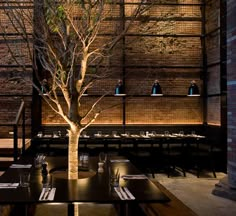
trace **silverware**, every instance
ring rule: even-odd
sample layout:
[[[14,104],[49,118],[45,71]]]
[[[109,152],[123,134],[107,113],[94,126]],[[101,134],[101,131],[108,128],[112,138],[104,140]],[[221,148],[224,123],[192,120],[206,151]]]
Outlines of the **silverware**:
[[[122,192],[120,187],[116,187],[117,191],[120,195],[121,199],[124,199],[125,201],[125,198]]]
[[[121,190],[126,200],[127,200],[131,199],[129,195],[127,194],[125,189],[123,188],[125,187],[120,187]]]
[[[51,190],[51,188],[49,188],[47,194],[45,198],[47,200],[49,197]]]
[[[43,193],[42,200],[47,200],[49,196],[51,189],[52,188],[45,188],[44,195]]]

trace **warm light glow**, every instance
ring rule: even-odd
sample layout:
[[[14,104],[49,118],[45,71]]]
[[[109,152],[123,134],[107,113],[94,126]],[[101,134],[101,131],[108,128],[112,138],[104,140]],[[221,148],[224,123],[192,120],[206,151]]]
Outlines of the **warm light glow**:
[[[79,179],[78,183],[79,187],[83,187],[83,188],[87,187],[87,186],[89,182],[89,178],[85,178],[83,179]]]

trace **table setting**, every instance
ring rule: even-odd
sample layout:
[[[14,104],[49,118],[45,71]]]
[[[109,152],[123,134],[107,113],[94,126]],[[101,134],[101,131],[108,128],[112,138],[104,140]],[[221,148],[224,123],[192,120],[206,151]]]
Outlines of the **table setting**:
[[[17,189],[15,188],[19,187],[19,183],[0,183],[0,189]]]
[[[28,169],[23,169],[30,171],[29,186],[22,186],[19,180],[19,169],[8,169],[3,176],[0,177],[0,203],[3,204],[11,203],[13,204],[24,203],[29,206],[32,203],[67,203],[71,205],[76,202],[86,202],[117,204],[122,208],[131,202],[139,203],[152,202],[167,202],[170,200],[165,195],[134,166],[131,161],[124,157],[107,155],[103,152],[101,152],[100,156],[93,157],[89,157],[89,162],[88,166],[89,170],[94,170],[96,174],[91,177],[89,177],[73,180],[56,177],[52,171],[65,167],[68,159],[69,158],[60,156],[54,157],[47,156],[44,161],[46,166],[38,168],[33,165]],[[22,165],[34,164],[34,157],[29,158],[23,158],[17,162]],[[108,168],[114,165],[114,171],[116,179],[111,185],[111,175]],[[103,162],[103,171],[98,173],[98,164]],[[13,184],[9,179],[14,180]],[[46,173],[44,169],[48,169]]]
[[[135,198],[132,193],[131,193],[127,187],[115,187],[114,189],[121,200],[135,200]]]
[[[55,192],[56,192],[56,188],[52,187],[54,188],[43,188],[39,198],[40,201],[52,201],[54,200]]]

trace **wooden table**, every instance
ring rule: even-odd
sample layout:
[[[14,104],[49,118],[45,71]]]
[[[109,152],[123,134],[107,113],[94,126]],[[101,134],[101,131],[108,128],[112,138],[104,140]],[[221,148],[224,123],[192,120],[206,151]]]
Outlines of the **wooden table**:
[[[168,202],[169,198],[156,187],[149,179],[135,180],[120,180],[120,185],[128,188],[135,197],[135,200],[121,200],[109,183],[108,169],[110,157],[104,167],[104,173],[97,173],[98,165],[98,157],[89,157],[89,170],[96,172],[94,176],[75,180],[70,180],[63,178],[56,177],[52,173],[52,183],[56,190],[55,196],[53,201],[38,201],[43,187],[42,182],[43,179],[41,169],[36,169],[33,165],[30,170],[31,174],[30,188],[25,188],[19,187],[16,189],[0,189],[0,204],[25,204],[56,203],[66,203],[70,205],[76,202],[85,203],[107,203],[120,205],[120,215],[125,215],[127,206],[131,204],[150,203],[161,203]],[[49,172],[57,170],[66,170],[67,164],[67,157],[47,157],[48,167]],[[127,174],[140,174],[140,172],[131,162],[116,162],[115,166],[119,167],[121,176]],[[19,182],[19,169],[13,168],[9,168],[0,178],[0,182]],[[18,162],[26,164],[29,163],[33,164],[33,157],[26,157],[28,158],[23,158]],[[71,216],[71,212],[67,213]],[[71,207],[67,209],[70,211]]]

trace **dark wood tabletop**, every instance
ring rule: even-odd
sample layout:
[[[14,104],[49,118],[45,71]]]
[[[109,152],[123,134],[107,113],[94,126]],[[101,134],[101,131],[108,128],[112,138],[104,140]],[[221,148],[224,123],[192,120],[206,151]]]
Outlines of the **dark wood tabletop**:
[[[98,165],[98,157],[90,157],[88,170],[95,174],[88,178],[82,178],[75,180],[69,180],[65,178],[58,177],[53,171],[58,171],[67,170],[67,157],[46,157],[46,161],[48,162],[48,167],[49,175],[52,175],[52,186],[56,188],[55,196],[53,201],[38,201],[43,187],[43,176],[40,168],[35,168],[34,165],[29,169],[31,174],[30,185],[28,188],[19,187],[15,189],[0,189],[0,204],[15,203],[15,204],[24,203],[41,203],[45,202],[68,203],[78,202],[113,203],[119,203],[134,202],[141,203],[168,202],[169,198],[163,193],[148,179],[137,180],[137,179],[128,180],[120,179],[120,185],[128,188],[135,198],[135,200],[121,200],[109,183],[108,166],[109,168],[110,158],[108,158],[106,163],[104,166],[104,173],[97,173]],[[131,162],[115,162],[115,166],[119,167],[120,175],[131,174],[140,174],[140,172]],[[19,182],[19,173],[22,169],[14,168],[9,168],[0,178],[0,182]],[[24,157],[17,163],[24,164],[33,164],[33,157]]]

